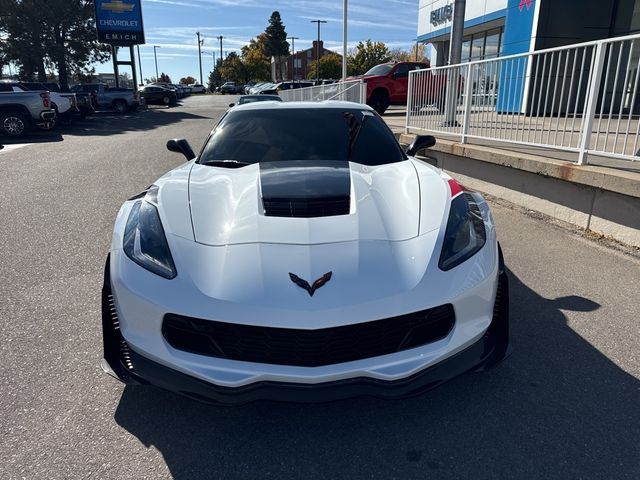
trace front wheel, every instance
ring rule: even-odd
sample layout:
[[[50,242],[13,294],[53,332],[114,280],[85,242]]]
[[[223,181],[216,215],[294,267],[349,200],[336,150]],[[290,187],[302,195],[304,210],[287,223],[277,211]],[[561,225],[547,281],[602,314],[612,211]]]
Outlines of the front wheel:
[[[171,100],[169,96],[164,96],[162,99],[163,104],[167,106],[169,106],[171,102]]]
[[[22,136],[28,129],[28,122],[22,114],[14,112],[10,112],[8,113],[3,113],[0,117],[0,128],[3,133],[8,136],[14,138]]]
[[[122,100],[118,100],[114,102],[113,107],[116,113],[121,114],[122,114],[126,113],[128,108],[126,102]]]

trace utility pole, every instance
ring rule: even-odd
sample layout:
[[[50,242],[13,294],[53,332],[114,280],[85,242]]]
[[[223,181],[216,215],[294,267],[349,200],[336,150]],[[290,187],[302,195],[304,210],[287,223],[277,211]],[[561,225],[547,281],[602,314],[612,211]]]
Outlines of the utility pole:
[[[464,23],[466,4],[466,0],[455,0],[450,44],[449,65],[460,65],[464,30]],[[456,117],[457,109],[458,85],[460,74],[456,69],[448,69],[445,110],[446,113],[445,126],[459,126]]]
[[[296,67],[295,64],[296,59],[295,58],[295,40],[300,38],[292,36],[292,37],[287,38],[292,41],[292,58],[293,56],[292,63],[292,76],[291,80],[295,80]]]
[[[156,75],[156,81],[159,81],[158,67],[157,58],[157,54],[156,52],[157,48],[162,48],[159,46],[155,45],[153,46],[154,50],[155,67]]]
[[[319,71],[320,51],[320,24],[329,22],[322,20],[311,20],[310,23],[317,23],[317,33],[316,56],[316,80],[319,80]]]
[[[198,42],[199,61],[200,79],[200,84],[203,84],[202,59],[201,56],[201,47],[204,43],[204,39],[201,40],[200,36],[200,32],[197,32]]]
[[[348,12],[348,0],[344,0],[343,7],[343,48],[342,71],[342,78],[343,82],[347,75],[347,44],[348,24],[347,20]]]

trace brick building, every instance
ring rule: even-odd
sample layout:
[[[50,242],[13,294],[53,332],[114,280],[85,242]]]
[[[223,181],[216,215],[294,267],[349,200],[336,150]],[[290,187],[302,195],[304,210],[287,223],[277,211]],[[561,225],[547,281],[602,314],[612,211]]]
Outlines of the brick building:
[[[316,49],[318,42],[314,40],[312,47],[308,49],[299,51],[294,54],[287,57],[282,57],[279,64],[274,56],[271,60],[271,76],[273,81],[276,82],[287,80],[299,80],[306,79],[310,65],[316,58]],[[336,53],[323,47],[323,41],[319,41],[320,53],[320,58],[325,55],[331,53]]]

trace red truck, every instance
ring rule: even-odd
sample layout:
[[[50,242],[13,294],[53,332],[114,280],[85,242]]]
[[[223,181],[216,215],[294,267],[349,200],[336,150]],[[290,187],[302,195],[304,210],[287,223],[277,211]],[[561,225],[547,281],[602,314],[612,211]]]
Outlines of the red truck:
[[[430,68],[429,63],[415,62],[390,62],[375,66],[368,71],[364,75],[349,77],[345,80],[355,80],[362,79],[367,85],[367,103],[381,115],[386,111],[389,105],[406,105],[407,101],[409,71]],[[435,104],[440,111],[444,105],[446,86],[446,75],[433,75],[429,72],[430,78],[428,82],[429,86],[427,95],[434,98],[426,98],[419,104]],[[460,94],[462,86],[461,81],[458,86]]]

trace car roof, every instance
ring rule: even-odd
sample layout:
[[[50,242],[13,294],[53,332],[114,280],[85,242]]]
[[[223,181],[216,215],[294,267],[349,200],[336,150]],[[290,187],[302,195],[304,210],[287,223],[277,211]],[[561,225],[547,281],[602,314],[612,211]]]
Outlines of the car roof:
[[[373,111],[373,109],[367,105],[352,102],[340,101],[332,101],[312,102],[254,102],[234,107],[233,111],[252,110],[290,109],[308,109],[318,110],[337,109],[358,109],[366,111]]]

